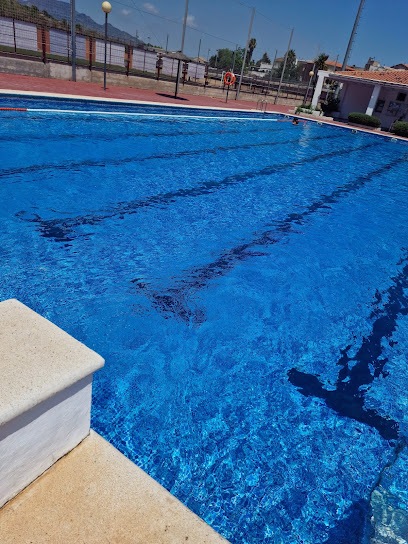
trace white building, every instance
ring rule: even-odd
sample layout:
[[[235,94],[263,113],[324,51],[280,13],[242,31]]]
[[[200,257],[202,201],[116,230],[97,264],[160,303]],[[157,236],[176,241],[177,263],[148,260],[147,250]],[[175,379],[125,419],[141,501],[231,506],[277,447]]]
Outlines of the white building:
[[[349,112],[358,112],[376,116],[380,119],[382,128],[388,129],[395,120],[408,120],[408,71],[402,70],[392,70],[390,71],[362,71],[330,73],[326,71],[318,71],[318,78],[312,103],[315,107],[318,103],[325,78],[341,83],[341,88],[339,110],[340,119],[347,119]]]

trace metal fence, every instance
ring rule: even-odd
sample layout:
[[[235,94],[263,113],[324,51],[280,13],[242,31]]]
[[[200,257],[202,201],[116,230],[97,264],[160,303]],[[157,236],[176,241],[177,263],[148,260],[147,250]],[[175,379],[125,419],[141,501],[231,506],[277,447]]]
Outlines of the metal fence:
[[[67,19],[51,17],[47,12],[33,13],[31,20],[18,19],[18,13],[13,16],[0,16],[0,55],[36,60],[44,63],[51,62],[66,64],[72,64],[72,46],[70,25]],[[107,72],[123,73],[129,76],[138,76],[169,80],[176,80],[179,61],[177,57],[162,50],[156,50],[143,44],[138,46],[130,40],[128,44],[109,36],[107,43]],[[104,36],[96,31],[89,32],[83,29],[80,25],[76,25],[75,41],[76,47],[75,65],[91,70],[102,70],[104,63]],[[225,92],[224,71],[208,67],[207,63],[195,62],[191,59],[182,61],[181,74],[183,84],[198,85],[213,88],[220,88]],[[241,93],[276,97],[280,80],[267,76],[248,76],[243,77]],[[284,81],[280,90],[280,98],[299,101],[305,98],[307,84],[300,82]],[[238,86],[239,76],[236,77],[235,90]],[[312,94],[312,89],[310,89],[309,100]]]
[[[44,23],[34,23],[6,17],[0,17],[0,54],[29,58],[40,60],[45,63],[50,61],[71,64],[72,60],[71,39],[71,33],[69,25],[65,23],[66,29],[54,28]],[[107,68],[111,71],[122,71],[128,74],[141,73],[153,77],[165,76],[175,78],[177,74],[178,60],[161,52],[150,50],[145,47],[136,47],[132,43],[126,44],[118,40],[108,39],[107,44]],[[86,65],[90,70],[101,68],[104,63],[104,38],[76,31],[75,43],[76,47],[76,64],[80,66]],[[206,65],[190,61],[183,66],[184,79],[204,80],[206,72]]]

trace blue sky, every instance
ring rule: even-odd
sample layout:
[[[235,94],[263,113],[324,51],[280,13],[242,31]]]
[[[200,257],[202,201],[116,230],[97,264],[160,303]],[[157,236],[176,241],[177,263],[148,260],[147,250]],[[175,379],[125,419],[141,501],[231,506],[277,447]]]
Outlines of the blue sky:
[[[258,45],[253,55],[256,60],[266,51],[272,59],[277,48],[280,57],[286,50],[291,27],[295,28],[292,44],[299,58],[313,59],[318,51],[328,53],[333,60],[338,55],[342,63],[360,0],[310,0],[306,2],[299,0],[247,0],[189,0],[189,27],[186,34],[185,53],[192,56],[197,55],[199,42],[201,37],[201,56],[207,57],[209,48],[211,56],[217,48],[245,46],[252,6],[256,8],[252,34],[257,40]],[[408,17],[408,0],[366,0],[360,24],[349,63],[363,67],[369,56],[373,56],[383,64],[390,65],[402,62],[408,63],[407,25]],[[139,37],[154,44],[165,46],[167,33],[169,36],[169,49],[176,50],[180,48],[182,27],[181,22],[184,14],[185,0],[110,0],[112,4],[111,23],[133,34],[138,31]],[[86,13],[99,22],[104,22],[99,2],[92,0],[77,0],[77,10]]]

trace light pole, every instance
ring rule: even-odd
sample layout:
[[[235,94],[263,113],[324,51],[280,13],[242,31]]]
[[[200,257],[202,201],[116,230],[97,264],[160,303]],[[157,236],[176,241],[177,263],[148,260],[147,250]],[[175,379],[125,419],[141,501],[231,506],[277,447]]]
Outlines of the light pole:
[[[233,54],[233,60],[232,65],[231,72],[234,73],[235,63],[236,56],[238,47],[238,44],[236,44],[236,46],[235,50]]]
[[[106,90],[106,74],[107,54],[107,33],[108,15],[111,11],[112,7],[110,3],[108,1],[104,1],[102,4],[102,9],[105,14],[105,33],[104,54],[104,90]]]
[[[252,11],[247,41],[242,64],[240,78],[238,85],[238,87],[236,93],[235,100],[238,100],[242,82],[245,65],[249,44],[251,31],[255,12],[255,8],[253,8]]]
[[[180,67],[181,59],[183,54],[185,35],[187,23],[188,12],[188,8],[189,0],[186,0],[184,17],[182,35],[180,54],[180,57],[178,63],[177,74],[175,92],[174,98],[177,98],[178,89],[179,85],[180,73]]]
[[[281,76],[278,88],[277,94],[275,98],[274,102],[276,105],[279,96],[282,83],[286,67],[287,62],[288,54],[290,50],[290,47],[293,34],[293,28],[292,28],[289,41],[288,48],[285,55],[284,60]]]
[[[304,98],[303,103],[306,104],[308,97],[308,95],[309,91],[313,76],[314,76],[315,64],[314,64],[312,69],[309,73],[310,78],[309,81],[306,93]]]
[[[268,84],[267,91],[266,95],[268,96],[271,81],[273,72],[274,71],[274,67],[277,55],[277,48],[275,51],[275,54],[273,62],[271,66],[271,71],[270,71]]]
[[[71,47],[72,49],[71,53],[72,61],[72,81],[76,81],[76,32],[75,13],[76,15],[75,6],[75,0],[71,0]]]

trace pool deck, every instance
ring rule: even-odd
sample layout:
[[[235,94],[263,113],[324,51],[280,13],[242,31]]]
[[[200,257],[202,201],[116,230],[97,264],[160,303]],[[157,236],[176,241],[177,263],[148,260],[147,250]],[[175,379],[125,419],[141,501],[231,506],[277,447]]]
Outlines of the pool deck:
[[[228,542],[155,481],[96,433],[91,431],[90,435],[67,455],[62,458],[17,496],[0,509],[0,526],[1,544],[108,544],[228,544]]]
[[[122,87],[109,87],[105,90],[98,84],[51,79],[47,79],[28,76],[0,73],[0,89],[4,92],[8,90],[41,93],[46,93],[52,95],[69,95],[77,97],[94,98],[101,98],[119,100],[186,106],[229,109],[240,109],[250,111],[256,109],[256,101],[252,102],[236,100],[232,98],[235,93],[231,93],[231,97],[227,104],[224,99],[180,94],[177,99],[165,92],[161,93],[150,90]],[[268,110],[280,113],[287,113],[294,107],[285,105],[278,105],[268,104]]]

